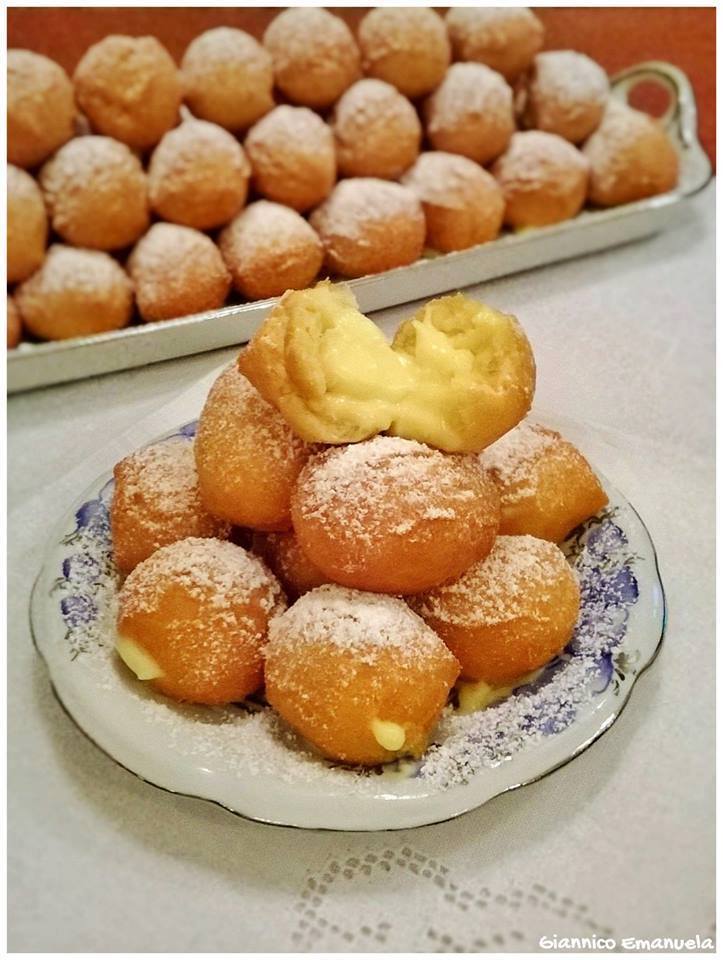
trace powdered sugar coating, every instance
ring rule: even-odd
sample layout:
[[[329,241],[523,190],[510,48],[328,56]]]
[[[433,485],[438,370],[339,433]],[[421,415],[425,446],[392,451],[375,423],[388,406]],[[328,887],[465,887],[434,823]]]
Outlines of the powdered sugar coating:
[[[261,119],[249,132],[244,144],[251,163],[255,188],[267,199],[281,203],[300,211],[306,210],[321,202],[330,193],[336,178],[336,159],[333,135],[327,124],[313,111],[304,107],[283,105],[277,107]]]
[[[245,130],[273,107],[273,72],[270,54],[250,35],[232,27],[219,27],[204,32],[194,39],[185,51],[181,66],[181,74],[184,98],[195,115],[236,132]]]
[[[544,31],[542,24],[529,8],[509,7],[454,7],[447,12],[446,21],[455,59],[483,63],[500,72],[509,80],[513,80],[528,67],[534,56],[543,45]]]
[[[207,537],[228,538],[230,525],[213,517],[204,509],[200,496],[192,440],[177,438],[161,443],[152,445],[131,454],[114,467],[115,485],[111,517],[116,563],[121,569],[129,570],[162,546],[189,537]]]
[[[414,106],[391,85],[381,80],[367,78],[358,81],[347,90],[336,104],[331,123],[335,138],[340,174],[348,176],[396,178],[413,163],[419,152],[422,134],[422,128]]]
[[[164,136],[151,157],[148,174],[151,207],[164,219],[201,230],[211,229],[228,223],[239,211],[245,202],[251,169],[243,149],[236,139],[221,126],[201,120],[188,119]]]
[[[40,265],[44,259],[48,230],[48,221],[42,194],[35,180],[23,170],[13,165],[7,165],[7,283],[20,282],[32,274]]]
[[[580,142],[592,133],[600,123],[609,95],[609,80],[603,68],[588,56],[571,50],[544,51],[535,57],[527,83],[521,88],[519,107],[525,126],[557,134],[574,143]]]
[[[26,326],[33,334],[43,339],[60,339],[117,329],[126,325],[130,321],[133,299],[133,288],[130,280],[118,263],[106,253],[54,244],[49,249],[42,266],[15,291],[16,300]]]
[[[515,619],[523,615],[534,619],[537,613],[536,604],[549,598],[550,591],[561,577],[574,579],[574,574],[556,544],[530,536],[498,536],[488,557],[471,567],[456,581],[436,588],[413,602],[420,615],[459,627],[501,624]]]
[[[561,439],[560,435],[537,424],[528,421],[524,421],[483,451],[479,457],[481,465],[500,481],[503,500],[516,501],[535,493],[534,466],[539,458],[545,451],[558,447]]]
[[[94,130],[124,143],[136,150],[145,150],[154,146],[177,121],[181,97],[181,85],[175,62],[163,45],[153,36],[136,37],[121,35],[108,35],[87,49],[77,66],[73,77],[77,102]]]
[[[260,560],[240,547],[229,542],[211,538],[187,538],[161,548],[135,568],[124,581],[119,598],[121,618],[154,612],[158,606],[159,600],[172,585],[181,588],[186,595],[202,603],[216,614],[233,615],[233,608],[239,604],[248,604],[255,600],[266,614],[271,616],[283,603],[280,587],[275,579]]]
[[[147,179],[139,160],[127,146],[107,136],[81,136],[66,143],[40,171],[40,180],[53,227],[66,241],[74,245],[104,250],[115,250],[132,244],[147,228],[149,221],[147,189]]]
[[[512,90],[501,75],[483,64],[473,63],[455,63],[449,68],[442,83],[429,98],[425,105],[428,136],[435,149],[464,155],[484,165],[499,155],[506,147],[515,128]]]
[[[326,645],[352,653],[358,662],[372,664],[378,659],[380,650],[392,650],[402,663],[439,651],[440,640],[403,601],[395,597],[349,589],[335,584],[326,584],[308,592],[282,614],[272,620],[269,630],[269,645],[276,652],[283,650],[294,656],[303,657],[304,645]]]
[[[425,220],[421,205],[414,192],[399,184],[375,178],[351,178],[339,182],[325,203],[314,211],[309,221],[319,234],[325,247],[327,267],[342,276],[355,277],[374,273],[415,262],[421,256],[425,234]]]
[[[402,8],[378,7],[367,13],[359,24],[358,39],[362,53],[364,73],[392,84],[402,93],[411,98],[423,96],[435,88],[441,81],[450,62],[451,51],[445,23],[433,9],[422,7],[408,7]]]
[[[590,200],[594,203],[606,206],[629,202],[668,191],[674,187],[678,179],[679,161],[675,149],[661,124],[648,115],[612,98],[608,102],[601,124],[583,146],[583,153],[590,166]]]
[[[230,276],[218,249],[210,238],[199,231],[183,226],[159,222],[154,225],[135,247],[128,261],[129,271],[135,285],[138,308],[143,319],[148,322],[168,319],[215,309],[223,305],[230,287]]]
[[[74,93],[72,83],[62,67],[51,59],[29,50],[13,49],[7,51],[7,162],[23,168],[31,168],[41,163],[73,136],[75,112]]]
[[[323,248],[318,235],[303,217],[288,207],[268,201],[260,200],[250,205],[229,224],[219,237],[219,247],[238,291],[252,300],[282,295],[287,289],[302,289],[310,285],[317,276],[323,262]]]
[[[265,31],[263,42],[272,59],[276,85],[294,103],[320,109],[330,106],[360,75],[360,54],[352,33],[344,21],[323,9],[308,7],[292,7],[278,14]]]

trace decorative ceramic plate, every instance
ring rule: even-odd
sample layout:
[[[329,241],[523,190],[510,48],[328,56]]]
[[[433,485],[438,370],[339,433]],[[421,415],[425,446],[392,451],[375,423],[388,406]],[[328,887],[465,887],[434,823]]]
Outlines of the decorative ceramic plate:
[[[56,694],[73,720],[108,755],[146,781],[171,791],[215,802],[236,813],[263,822],[309,828],[372,830],[406,828],[453,818],[506,791],[534,781],[577,756],[610,727],[624,707],[639,674],[655,659],[665,626],[665,602],[653,545],[639,516],[618,491],[604,481],[610,503],[603,513],[575,530],[563,547],[581,582],[582,610],[571,644],[534,680],[488,708],[465,716],[448,707],[423,758],[369,770],[352,769],[326,762],[309,751],[261,700],[216,709],[179,704],[158,695],[131,676],[114,653],[114,622],[118,580],[112,561],[109,519],[113,482],[111,474],[99,478],[79,500],[51,541],[30,602],[34,642],[46,662]],[[166,436],[194,437],[195,421]]]

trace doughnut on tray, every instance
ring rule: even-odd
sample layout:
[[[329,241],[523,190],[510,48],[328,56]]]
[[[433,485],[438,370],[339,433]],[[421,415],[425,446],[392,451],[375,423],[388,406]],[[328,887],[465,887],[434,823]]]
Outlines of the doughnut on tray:
[[[680,155],[680,181],[673,192],[605,210],[585,210],[573,219],[551,226],[504,234],[496,240],[464,251],[441,255],[430,253],[413,265],[350,281],[361,310],[365,313],[463,288],[472,284],[609,248],[654,234],[674,224],[685,199],[701,190],[711,178],[711,165],[696,136],[697,116],[693,91],[687,76],[669,63],[651,61],[628,68],[612,78],[612,95],[624,101],[636,85],[651,82],[668,90],[669,105],[662,119]],[[143,324],[104,334],[45,343],[23,345],[7,354],[7,388],[9,393],[65,382],[221,348],[247,341],[276,301],[270,299],[227,306],[221,309],[164,322]]]

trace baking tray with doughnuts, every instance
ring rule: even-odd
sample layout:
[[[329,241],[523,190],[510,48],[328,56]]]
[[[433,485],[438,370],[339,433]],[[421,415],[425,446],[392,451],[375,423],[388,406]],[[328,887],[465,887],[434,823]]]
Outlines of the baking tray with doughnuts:
[[[686,75],[670,63],[651,61],[630,67],[610,79],[612,96],[627,103],[629,92],[642,83],[654,83],[668,91],[669,105],[661,120],[679,155],[679,180],[673,191],[608,209],[586,209],[572,219],[557,224],[503,233],[499,238],[465,250],[443,254],[427,251],[416,263],[350,281],[361,310],[367,313],[619,245],[657,233],[675,223],[685,199],[699,192],[711,178],[711,164],[696,136],[697,114],[693,89]],[[7,354],[7,390],[11,393],[85,378],[239,344],[249,339],[279,298],[237,304],[176,319],[146,323],[110,332],[45,343],[25,343]]]

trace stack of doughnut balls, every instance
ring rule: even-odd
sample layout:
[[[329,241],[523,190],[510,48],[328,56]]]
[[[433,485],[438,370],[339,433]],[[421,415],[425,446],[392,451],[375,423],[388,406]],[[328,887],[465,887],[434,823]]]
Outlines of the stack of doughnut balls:
[[[22,338],[59,339],[118,329],[134,320],[159,321],[220,308],[231,295],[255,301],[309,286],[321,274],[354,278],[414,263],[426,247],[445,253],[493,240],[504,226],[515,229],[555,223],[575,216],[586,201],[597,208],[621,204],[673,189],[679,160],[660,123],[610,97],[607,74],[587,56],[571,51],[543,51],[543,25],[528,8],[452,8],[443,19],[430,8],[373,8],[362,18],[355,38],[344,21],[321,8],[290,8],[276,15],[260,42],[239,29],[220,27],[201,34],[188,46],[179,68],[156,38],[110,35],[86,50],[71,79],[57,63],[25,49],[8,52],[8,346]]]
[[[466,712],[483,708],[529,680],[568,645],[579,615],[579,584],[558,543],[608,503],[602,487],[581,453],[558,433],[526,419],[535,390],[535,364],[529,342],[516,319],[459,293],[432,300],[401,324],[391,344],[357,306],[350,288],[324,280],[308,290],[286,292],[237,361],[222,372],[208,393],[194,439],[178,436],[132,453],[116,465],[111,520],[114,560],[121,577],[115,648],[124,664],[153,690],[182,701],[216,706],[259,697],[280,716],[281,728],[332,761],[369,766],[422,754],[446,704]]]

